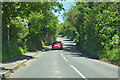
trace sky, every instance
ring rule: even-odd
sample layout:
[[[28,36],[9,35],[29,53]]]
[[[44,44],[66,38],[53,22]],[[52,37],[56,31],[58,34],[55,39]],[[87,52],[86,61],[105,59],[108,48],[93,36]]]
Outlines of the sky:
[[[58,16],[58,20],[60,21],[59,24],[64,22],[64,19],[62,18],[64,13],[65,12],[67,11],[75,5],[75,4],[74,0],[68,0],[70,1],[65,1],[59,2],[63,4],[63,8],[66,10],[64,11],[65,10],[60,11],[60,15],[58,12],[54,12],[54,11],[52,12],[56,15],[54,16]]]

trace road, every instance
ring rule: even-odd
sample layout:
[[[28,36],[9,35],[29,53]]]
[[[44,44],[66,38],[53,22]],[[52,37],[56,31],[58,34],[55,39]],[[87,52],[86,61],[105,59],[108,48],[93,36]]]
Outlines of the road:
[[[29,61],[25,63],[26,65],[27,66],[23,66],[13,73],[11,74],[10,78],[84,78],[86,80],[89,78],[118,78],[118,67],[104,62],[102,62],[98,60],[92,59],[85,56],[81,53],[77,51],[75,47],[76,47],[74,42],[66,38],[64,38],[58,37],[57,39],[63,42],[63,50],[52,50],[39,54]]]

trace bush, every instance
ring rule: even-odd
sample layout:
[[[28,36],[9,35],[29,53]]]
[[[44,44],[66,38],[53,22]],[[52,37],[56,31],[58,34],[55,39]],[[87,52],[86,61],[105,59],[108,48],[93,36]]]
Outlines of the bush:
[[[23,51],[24,53],[28,51],[27,45],[25,44],[23,48]]]
[[[73,41],[76,43],[79,41],[76,37]]]
[[[24,55],[24,51],[22,47],[19,47],[19,49],[22,55],[23,53]]]
[[[44,41],[42,39],[41,41],[42,45],[45,45]]]
[[[2,47],[2,61],[6,61],[13,58],[14,57],[15,57],[19,56],[23,54],[23,49],[17,45],[12,44],[6,45],[8,44],[4,44]]]
[[[53,39],[55,42],[57,39],[57,34],[54,34]]]
[[[32,42],[28,41],[27,44],[28,51],[35,51],[35,49],[36,51],[35,46]]]
[[[111,49],[113,50],[108,50],[105,56],[106,57],[110,60],[116,61],[120,61],[120,59],[118,53],[118,49],[116,48]]]
[[[59,35],[59,37],[64,37],[61,35]]]

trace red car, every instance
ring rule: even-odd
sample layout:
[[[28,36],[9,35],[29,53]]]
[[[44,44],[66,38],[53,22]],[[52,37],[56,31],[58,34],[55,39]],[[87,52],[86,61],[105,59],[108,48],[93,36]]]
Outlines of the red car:
[[[52,49],[62,49],[62,42],[60,41],[54,41],[52,45]]]

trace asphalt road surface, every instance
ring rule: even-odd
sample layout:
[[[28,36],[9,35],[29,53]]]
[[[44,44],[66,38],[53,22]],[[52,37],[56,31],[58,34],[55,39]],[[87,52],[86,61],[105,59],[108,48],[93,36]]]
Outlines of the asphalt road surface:
[[[60,41],[62,41],[64,46],[63,45],[63,50],[52,50],[39,54],[29,61],[25,63],[26,65],[27,66],[23,66],[13,73],[11,74],[10,78],[83,78],[87,80],[86,78],[118,78],[118,67],[104,62],[102,62],[98,60],[92,59],[85,56],[76,50],[76,47],[74,42],[66,38],[57,37],[59,38],[56,38]]]

